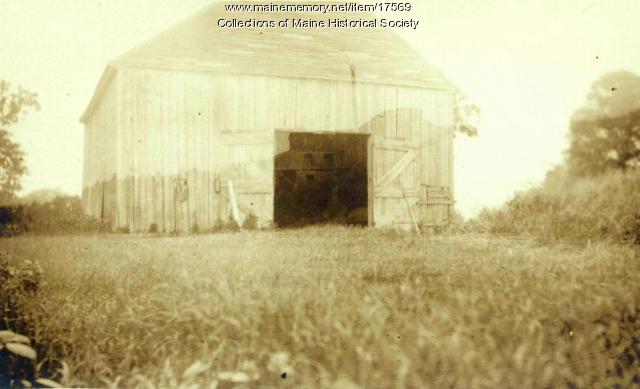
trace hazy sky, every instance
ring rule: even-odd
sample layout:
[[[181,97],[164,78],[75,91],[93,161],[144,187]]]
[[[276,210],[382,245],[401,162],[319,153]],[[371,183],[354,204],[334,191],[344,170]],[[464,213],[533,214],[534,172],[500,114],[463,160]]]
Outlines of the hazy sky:
[[[581,105],[591,82],[607,71],[625,69],[640,73],[640,3],[636,0],[613,0],[598,2],[587,0],[436,0],[412,1],[415,11],[401,17],[421,20],[419,30],[397,30],[428,59],[442,69],[482,110],[479,137],[471,139],[459,136],[456,142],[456,192],[459,209],[470,216],[484,206],[499,205],[516,191],[540,182],[549,168],[561,161],[571,112]],[[39,93],[42,109],[14,128],[15,138],[25,149],[30,173],[23,181],[26,192],[42,188],[59,188],[68,193],[80,194],[82,184],[83,128],[78,119],[89,101],[106,63],[138,44],[211,2],[204,0],[0,0],[0,78]]]

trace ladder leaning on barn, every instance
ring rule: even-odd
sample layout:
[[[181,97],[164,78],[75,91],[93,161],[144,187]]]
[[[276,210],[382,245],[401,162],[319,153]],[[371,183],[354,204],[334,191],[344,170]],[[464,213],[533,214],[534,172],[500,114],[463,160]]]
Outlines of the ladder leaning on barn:
[[[415,229],[418,234],[421,234],[421,232],[416,216],[414,212],[411,204],[410,204],[408,196],[403,184],[400,181],[400,184],[404,200],[409,212],[413,225]]]

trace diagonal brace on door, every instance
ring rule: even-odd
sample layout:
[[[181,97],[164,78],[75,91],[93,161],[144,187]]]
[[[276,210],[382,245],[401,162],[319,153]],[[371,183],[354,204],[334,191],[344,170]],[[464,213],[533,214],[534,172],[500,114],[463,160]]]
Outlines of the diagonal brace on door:
[[[416,150],[408,150],[406,154],[388,171],[384,175],[380,181],[376,184],[374,190],[376,194],[379,194],[382,190],[393,182],[402,172],[405,169],[414,161],[418,154]]]

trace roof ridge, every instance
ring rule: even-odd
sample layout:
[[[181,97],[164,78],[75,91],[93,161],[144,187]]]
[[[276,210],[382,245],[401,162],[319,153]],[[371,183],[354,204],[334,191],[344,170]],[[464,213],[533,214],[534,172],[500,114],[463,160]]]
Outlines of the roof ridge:
[[[192,71],[206,71],[274,77],[307,78],[351,81],[351,66],[357,67],[358,83],[376,83],[421,88],[458,90],[443,73],[393,29],[383,27],[338,29],[326,28],[224,28],[219,26],[221,18],[279,20],[299,14],[277,12],[261,13],[226,13],[224,6],[230,4],[265,4],[259,1],[228,2],[216,1],[201,8],[182,20],[165,29],[109,62],[107,69],[129,66],[157,69]],[[310,19],[333,18],[369,18],[378,19],[377,15],[368,12],[354,13],[308,14]],[[92,100],[81,120],[85,120],[96,103]],[[100,83],[93,99],[100,99]],[[309,2],[295,1],[290,4],[309,4]]]

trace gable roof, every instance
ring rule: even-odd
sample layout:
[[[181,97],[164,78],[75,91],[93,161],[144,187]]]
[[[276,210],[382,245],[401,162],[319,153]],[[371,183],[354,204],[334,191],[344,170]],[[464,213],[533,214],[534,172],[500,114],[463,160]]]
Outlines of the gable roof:
[[[373,13],[274,13],[226,12],[225,5],[232,2],[215,2],[184,21],[172,27],[113,61],[104,73],[111,72],[120,67],[208,71],[296,78],[305,78],[352,81],[355,76],[358,82],[365,82],[442,89],[456,89],[439,70],[420,55],[403,39],[389,28],[283,28],[218,28],[218,19],[263,20],[303,19],[316,21],[332,19],[351,20],[369,20],[377,18]],[[95,94],[81,120],[85,121],[100,101],[100,83]],[[241,4],[265,4],[254,2],[242,2]],[[287,2],[282,4],[311,4]],[[111,77],[103,77],[103,81],[108,81]]]

